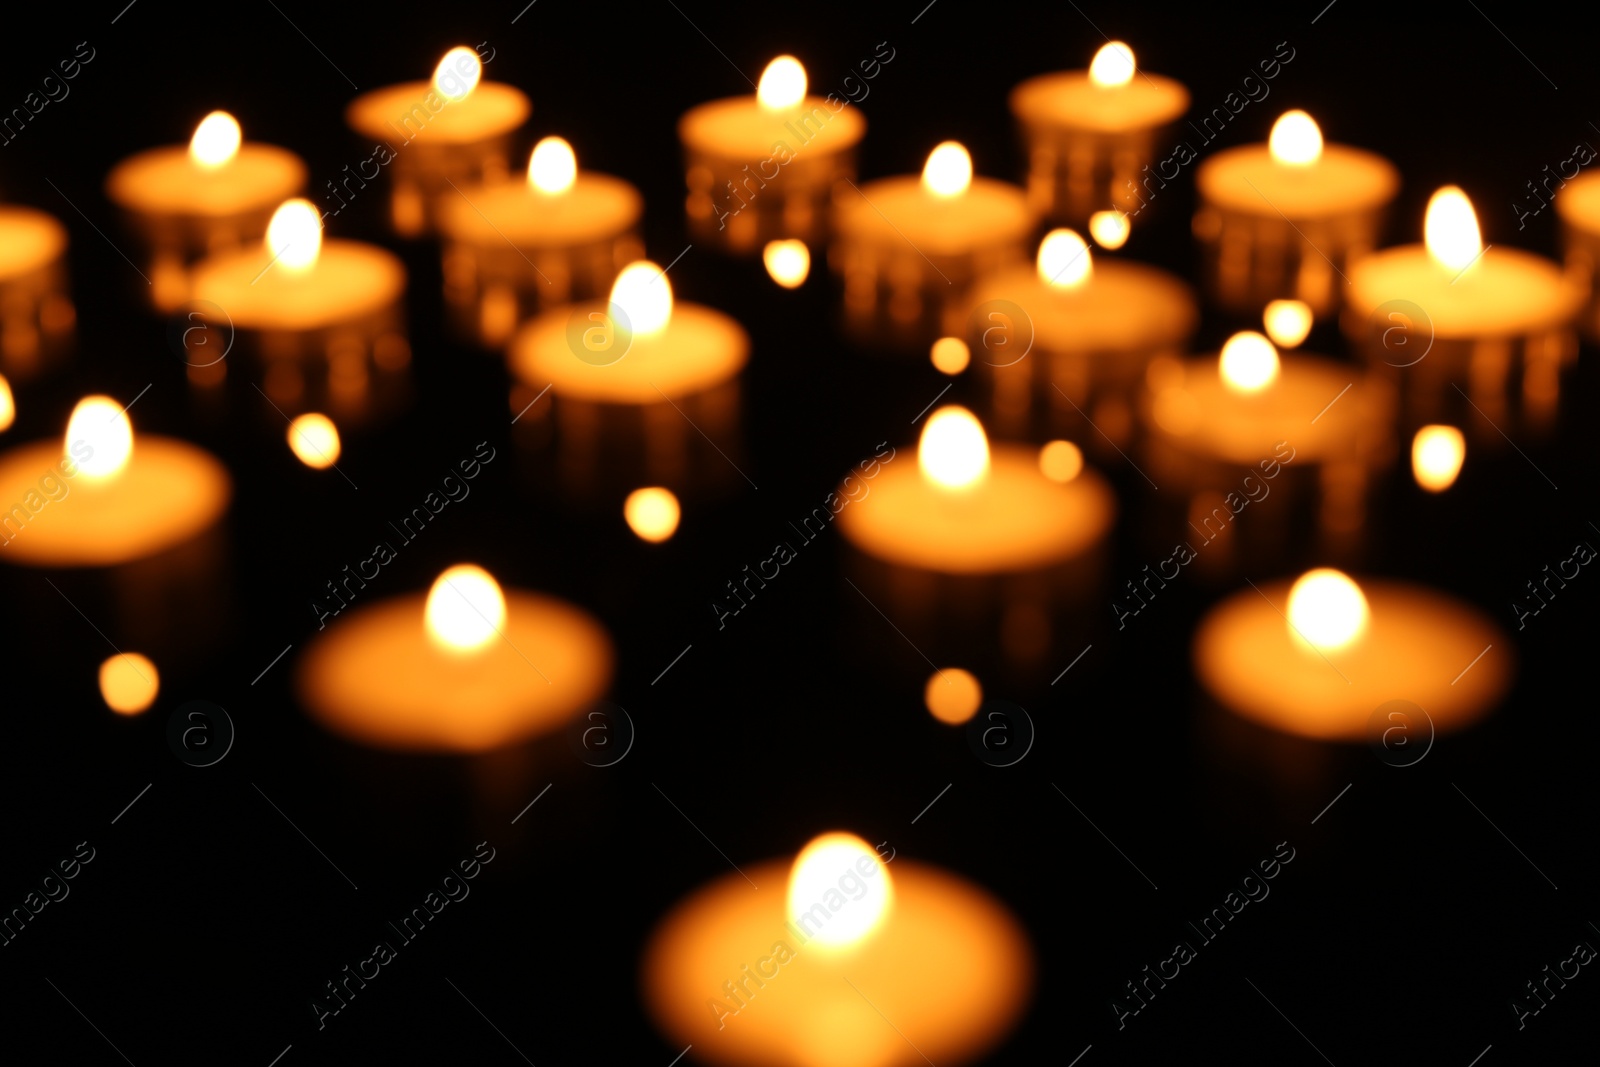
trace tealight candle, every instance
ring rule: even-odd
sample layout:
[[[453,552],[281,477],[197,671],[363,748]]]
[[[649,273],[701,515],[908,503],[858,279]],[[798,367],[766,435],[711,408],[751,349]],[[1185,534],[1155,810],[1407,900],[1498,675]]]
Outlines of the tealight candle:
[[[1244,541],[1237,534],[1222,543],[1234,558],[1255,558],[1284,548],[1294,525],[1309,526],[1338,540],[1351,539],[1365,521],[1365,503],[1374,470],[1393,459],[1393,397],[1386,383],[1344,363],[1299,352],[1281,356],[1266,336],[1248,331],[1232,335],[1218,355],[1152,364],[1147,373],[1148,391],[1143,413],[1147,426],[1148,475],[1160,485],[1188,492],[1185,518],[1198,538],[1192,545],[1215,563],[1220,551],[1203,547],[1220,536],[1250,504],[1276,494],[1279,502],[1256,509],[1279,517],[1277,522],[1249,518],[1241,524]],[[1291,523],[1282,519],[1297,507],[1308,510],[1309,523]]]
[[[1201,204],[1192,224],[1204,256],[1208,294],[1223,308],[1245,316],[1256,317],[1270,300],[1292,298],[1306,303],[1317,318],[1327,318],[1340,307],[1349,265],[1376,247],[1387,210],[1399,188],[1399,173],[1391,163],[1374,153],[1345,145],[1325,143],[1317,123],[1305,111],[1287,111],[1274,124],[1268,142],[1220,150],[1200,165],[1195,177]]]
[[[119,163],[108,175],[105,190],[147,249],[151,301],[159,311],[173,311],[189,298],[190,272],[200,258],[260,242],[275,207],[304,189],[307,168],[296,154],[277,146],[243,141],[239,122],[225,111],[213,111],[200,122],[187,146],[169,146],[143,151]]]
[[[748,866],[695,891],[662,920],[644,952],[642,967],[646,1002],[658,1026],[677,1044],[690,1044],[704,1061],[743,1067],[910,1067],[927,1062],[955,1064],[971,1060],[999,1043],[1021,1015],[1033,987],[1033,958],[1026,934],[1006,908],[982,889],[939,868],[888,854],[892,867],[859,836],[835,832],[814,839],[792,862],[781,859]]]
[[[76,312],[67,292],[65,257],[68,241],[66,229],[51,215],[28,208],[0,205],[0,370],[20,381],[32,377],[63,357],[70,345]]]
[[[1064,480],[1037,448],[990,444],[980,422],[965,408],[947,405],[931,414],[918,442],[916,464],[880,464],[866,494],[841,485],[840,532],[859,553],[856,567],[865,582],[888,598],[890,616],[920,644],[939,650],[947,642],[967,653],[967,639],[953,636],[964,627],[992,644],[998,617],[1006,656],[1020,665],[1033,663],[1049,648],[1054,610],[1092,594],[1105,541],[1116,514],[1115,498],[1103,477],[1081,465]]]
[[[608,299],[546,310],[521,329],[509,345],[509,365],[532,399],[517,421],[534,433],[555,425],[562,473],[571,489],[595,488],[595,470],[602,465],[635,484],[647,478],[670,486],[727,480],[738,472],[730,455],[738,452],[739,375],[749,357],[749,335],[726,314],[699,304],[674,302],[671,284],[657,264],[643,261],[626,266],[616,279]],[[552,400],[533,404],[547,388]]]
[[[1027,193],[1035,210],[1044,217],[1082,227],[1097,211],[1128,212],[1138,209],[1141,174],[1155,159],[1190,104],[1188,89],[1175,80],[1137,70],[1133,51],[1123,42],[1110,42],[1097,51],[1088,70],[1053,73],[1030,78],[1014,88],[1009,99],[1028,157]],[[1115,246],[1126,239],[1125,225]]]
[[[400,302],[406,283],[405,269],[395,255],[374,245],[344,240],[324,240],[319,215],[307,200],[290,200],[275,211],[263,243],[204,259],[194,270],[193,297],[221,308],[241,337],[252,337],[266,365],[262,389],[285,414],[309,410],[331,411],[341,422],[358,423],[376,410],[396,406],[407,390],[406,368],[410,357]]]
[[[858,110],[832,93],[825,98],[809,95],[806,71],[794,56],[779,56],[763,72],[755,96],[725,98],[696,106],[682,116],[677,127],[685,155],[687,188],[686,215],[692,239],[734,253],[752,253],[769,241],[788,238],[819,244],[828,232],[830,202],[850,192],[840,187],[855,177],[855,153],[867,125]]]
[[[1429,201],[1425,222],[1425,244],[1386,249],[1352,265],[1344,330],[1376,369],[1399,382],[1406,430],[1436,421],[1459,425],[1488,446],[1503,446],[1501,434],[1548,429],[1558,405],[1561,373],[1578,355],[1575,324],[1587,296],[1581,286],[1555,263],[1537,255],[1498,245],[1485,248],[1471,203],[1459,188],[1451,186],[1438,190]],[[1520,395],[1520,411],[1512,407],[1512,398]]]
[[[1590,338],[1600,339],[1600,288],[1596,284],[1596,276],[1600,269],[1600,174],[1590,172],[1566,181],[1553,201],[1560,221],[1566,265],[1589,297],[1581,319],[1581,327]],[[1593,160],[1593,150],[1589,149],[1589,161]]]
[[[613,649],[604,627],[588,613],[560,599],[524,591],[504,591],[490,574],[475,565],[458,565],[443,572],[426,596],[404,596],[346,610],[315,638],[298,663],[295,685],[304,705],[322,726],[345,738],[378,749],[415,752],[478,753],[515,744],[556,729],[606,692],[612,675]],[[366,584],[358,575],[345,578],[344,591],[352,596]],[[393,551],[381,543],[373,552],[380,564]]]
[[[603,296],[622,267],[643,253],[638,227],[644,204],[639,192],[627,181],[597,172],[579,170],[573,148],[561,137],[546,137],[531,152],[526,181],[461,189],[461,195],[443,202],[440,218],[446,298],[461,328],[486,346],[497,347],[508,341],[516,326],[539,308]]]
[[[509,138],[525,121],[533,108],[525,94],[511,85],[481,80],[483,66],[474,50],[460,46],[450,49],[439,63],[430,82],[409,82],[365,93],[353,100],[346,109],[346,122],[358,135],[378,141],[382,160],[374,156],[375,164],[391,166],[391,222],[398,234],[409,238],[435,231],[443,203],[460,196],[459,189],[503,181],[509,172]]]
[[[1075,231],[1058,229],[1043,238],[1033,267],[1018,266],[983,278],[968,297],[964,323],[948,322],[952,333],[965,332],[991,386],[996,425],[1012,436],[1033,437],[1065,432],[1101,442],[1100,432],[1125,447],[1133,424],[1131,403],[1147,364],[1153,359],[1180,355],[1198,324],[1198,309],[1191,290],[1179,279],[1158,268],[1124,260],[1095,257]]]
[[[836,240],[828,259],[843,279],[845,327],[861,341],[922,349],[939,335],[946,307],[960,304],[969,286],[982,275],[1000,271],[1020,259],[1035,219],[1022,189],[1001,181],[973,177],[972,159],[963,145],[946,141],[931,151],[920,178],[907,176],[874,180],[843,197],[836,206]]]
[[[1271,581],[1235,594],[1212,609],[1201,622],[1192,645],[1197,675],[1208,692],[1232,713],[1280,732],[1323,741],[1366,741],[1373,713],[1389,701],[1405,700],[1421,707],[1438,734],[1460,731],[1487,715],[1507,692],[1512,674],[1506,634],[1478,610],[1442,593],[1410,583],[1370,580],[1358,584],[1342,572],[1325,568],[1308,572],[1293,584]]]

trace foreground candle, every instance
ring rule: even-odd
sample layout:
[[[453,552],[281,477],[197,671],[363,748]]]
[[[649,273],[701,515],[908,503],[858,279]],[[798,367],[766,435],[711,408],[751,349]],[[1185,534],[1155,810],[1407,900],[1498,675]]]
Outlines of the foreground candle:
[[[31,378],[64,356],[70,346],[76,310],[67,294],[65,257],[68,241],[66,229],[53,216],[28,208],[0,205],[0,371],[20,381]]]
[[[1485,248],[1471,203],[1460,189],[1449,185],[1430,198],[1425,223],[1425,244],[1386,249],[1351,266],[1346,331],[1375,368],[1399,381],[1407,430],[1428,422],[1453,422],[1491,445],[1518,425],[1534,431],[1549,427],[1558,405],[1561,373],[1578,355],[1574,325],[1586,298],[1581,286],[1549,259],[1500,245]],[[1511,399],[1520,394],[1521,405],[1514,410]]]
[[[698,105],[683,115],[677,127],[685,154],[687,187],[686,213],[692,238],[735,253],[751,253],[768,241],[789,238],[817,244],[827,235],[830,204],[839,186],[855,177],[855,151],[867,127],[859,111],[831,93],[826,98],[807,95],[807,76],[801,63],[792,56],[779,56],[766,67],[754,97],[731,97]]]
[[[968,287],[981,275],[998,271],[1021,259],[1034,216],[1020,187],[975,176],[968,150],[956,142],[943,142],[930,153],[921,176],[892,177],[869,182],[840,200],[837,210],[837,236],[830,262],[843,277],[845,325],[859,340],[922,349],[943,332],[941,320],[946,307],[959,305]]]
[[[1600,287],[1595,284],[1600,265],[1600,176],[1592,172],[1580,175],[1558,187],[1560,194],[1553,200],[1560,220],[1566,265],[1587,295],[1587,302],[1580,324],[1590,338],[1600,338]],[[1594,150],[1582,144],[1577,153],[1580,165],[1592,162],[1595,157]],[[1519,222],[1526,213],[1519,211]]]
[[[371,160],[375,167],[391,165],[391,221],[397,233],[411,238],[435,230],[442,204],[461,195],[458,189],[501,181],[508,175],[509,135],[524,124],[532,108],[525,94],[510,85],[482,80],[482,62],[473,49],[460,46],[450,49],[439,63],[430,82],[408,82],[362,94],[347,106],[346,123],[359,135],[378,142]],[[357,189],[351,189],[347,177],[342,186],[352,196],[367,183],[356,176]]]
[[[1479,611],[1449,596],[1409,583],[1369,580],[1359,585],[1341,572],[1327,568],[1310,571],[1294,583],[1268,582],[1230,597],[1208,613],[1196,633],[1193,652],[1198,677],[1213,697],[1237,714],[1281,732],[1328,741],[1363,741],[1373,712],[1388,701],[1405,700],[1420,706],[1440,734],[1464,729],[1490,712],[1510,688],[1512,669],[1504,633]]]
[[[106,180],[106,194],[120,209],[149,252],[150,297],[158,309],[170,312],[189,298],[190,270],[204,256],[259,242],[276,207],[304,189],[307,169],[296,154],[275,146],[243,141],[239,123],[228,112],[213,111],[200,122],[187,146],[177,145],[147,150],[120,162]]]
[[[612,675],[613,650],[605,629],[585,611],[553,597],[516,590],[504,591],[486,571],[469,564],[446,569],[426,596],[404,596],[349,610],[315,639],[298,666],[296,686],[304,705],[323,726],[352,741],[387,750],[474,753],[510,745],[556,729],[606,692]],[[344,590],[352,596],[366,584],[358,575],[345,578]],[[382,543],[373,550],[378,565],[394,552]]]
[[[951,1065],[975,1058],[997,1044],[1021,1014],[1032,989],[1032,954],[1025,934],[1007,910],[980,888],[935,867],[903,859],[881,855],[855,835],[835,832],[813,839],[793,862],[778,860],[750,866],[707,885],[682,902],[661,922],[645,951],[642,966],[646,1000],[657,1024],[675,1043],[692,1044],[698,1057],[719,1064],[769,1067],[908,1067],[928,1061]]]
[[[1371,151],[1325,142],[1316,123],[1306,112],[1285,112],[1273,126],[1268,143],[1220,150],[1200,165],[1195,177],[1202,204],[1192,224],[1205,256],[1205,273],[1210,295],[1225,309],[1253,317],[1271,300],[1292,298],[1306,303],[1318,319],[1331,315],[1340,305],[1350,264],[1376,247],[1386,211],[1399,189],[1399,173],[1391,163]]]
[[[1053,73],[1030,78],[1013,89],[1009,102],[1028,155],[1027,191],[1034,209],[1047,218],[1081,226],[1096,212],[1112,209],[1124,214],[1138,209],[1141,175],[1170,138],[1170,132],[1189,106],[1189,92],[1175,80],[1137,70],[1134,52],[1123,42],[1109,42],[1097,52],[1088,70]]]
[[[548,137],[538,142],[531,155],[525,181],[470,188],[444,203],[440,218],[446,295],[462,327],[484,345],[503,346],[519,323],[539,308],[599,297],[606,293],[620,269],[644,250],[637,229],[644,205],[641,195],[624,180],[592,171],[580,171],[572,147],[561,137]]]

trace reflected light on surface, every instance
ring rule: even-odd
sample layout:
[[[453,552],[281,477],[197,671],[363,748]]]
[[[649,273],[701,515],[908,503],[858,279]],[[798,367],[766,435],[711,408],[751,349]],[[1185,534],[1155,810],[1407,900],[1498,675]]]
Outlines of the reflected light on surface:
[[[435,92],[449,101],[458,101],[469,95],[479,82],[482,72],[482,65],[475,51],[465,46],[456,46],[445,53],[436,67],[432,80],[432,86]]]
[[[625,500],[623,509],[625,520],[634,534],[643,540],[653,543],[664,542],[673,536],[679,524],[681,512],[679,501],[669,489],[658,487],[646,487],[631,492]]]
[[[1128,45],[1120,41],[1111,41],[1100,48],[1094,56],[1089,69],[1089,79],[1094,85],[1104,88],[1112,88],[1125,85],[1131,80],[1136,70],[1135,55]]]
[[[963,372],[970,363],[970,349],[966,342],[957,337],[941,337],[933,343],[930,352],[930,359],[935,368],[946,375],[954,376]]]
[[[1037,255],[1036,264],[1038,275],[1049,286],[1060,289],[1073,289],[1082,286],[1092,274],[1092,255],[1082,237],[1070,229],[1059,228],[1049,232],[1041,242]]]
[[[1269,152],[1274,161],[1288,166],[1308,166],[1318,162],[1323,152],[1323,138],[1316,122],[1306,111],[1296,109],[1285,113],[1274,123],[1269,138]]]
[[[962,407],[951,405],[939,409],[931,416],[920,437],[918,448],[918,463],[923,476],[932,483],[947,489],[966,489],[983,480],[989,469],[990,457],[987,439],[981,424],[971,412]]]
[[[1274,343],[1283,348],[1294,348],[1301,344],[1308,335],[1313,324],[1313,316],[1309,305],[1301,301],[1292,299],[1278,299],[1268,303],[1263,313],[1263,323],[1267,334]]]
[[[1231,336],[1223,346],[1218,367],[1220,377],[1226,387],[1234,392],[1242,394],[1257,393],[1269,386],[1279,375],[1280,363],[1276,350],[1266,337],[1252,331],[1242,331]]]
[[[659,266],[652,262],[641,260],[630,264],[619,273],[611,288],[609,302],[613,318],[617,317],[617,309],[621,308],[623,320],[635,336],[649,337],[661,333],[670,321],[673,303],[671,285]]]
[[[831,914],[820,925],[813,916],[810,925],[818,927],[810,943],[843,948],[859,942],[877,929],[888,915],[894,895],[889,872],[875,851],[861,838],[845,832],[830,832],[811,840],[797,856],[791,869],[787,896],[789,917],[797,926],[819,906]],[[843,897],[848,891],[847,904],[833,911],[825,900],[831,895]]]
[[[486,570],[475,565],[464,564],[451,567],[442,573],[430,589],[425,606],[425,626],[435,645],[449,651],[468,652],[478,650],[495,638],[505,623],[506,605],[500,586]]]
[[[1303,574],[1292,586],[1289,594],[1287,615],[1292,637],[1302,638],[1323,651],[1340,649],[1354,642],[1365,630],[1369,615],[1368,603],[1359,586],[1343,572],[1330,568],[1318,568]]]
[[[1426,210],[1424,234],[1426,248],[1434,260],[1447,270],[1458,273],[1474,262],[1483,251],[1481,234],[1475,211],[1463,190],[1455,186],[1446,186],[1435,192],[1430,199]]]
[[[931,675],[925,686],[924,694],[926,709],[939,721],[953,725],[965,723],[975,715],[982,703],[982,688],[976,677],[966,670],[958,668],[946,668]]]
[[[78,464],[80,473],[95,481],[112,478],[125,468],[131,458],[134,445],[131,423],[122,405],[107,396],[96,395],[82,399],[75,407],[69,420],[64,445],[64,454]],[[71,452],[71,446],[81,442],[92,448],[92,455],[82,460]]]
[[[336,463],[341,453],[341,444],[336,425],[325,415],[318,413],[307,413],[293,419],[288,429],[287,440],[295,456],[305,465],[314,469],[326,469]]]
[[[119,714],[132,715],[145,711],[154,703],[159,691],[159,675],[153,662],[141,653],[119,653],[101,663],[98,674],[100,692],[108,707]]]
[[[1123,212],[1114,210],[1096,211],[1091,215],[1088,224],[1089,231],[1095,242],[1105,249],[1114,250],[1121,248],[1126,242],[1131,232],[1131,226],[1128,216]]]
[[[1042,447],[1039,456],[1040,471],[1051,480],[1063,484],[1072,481],[1082,472],[1084,461],[1081,450],[1074,443],[1064,440],[1052,440]]]
[[[242,142],[242,132],[238,123],[231,114],[221,110],[211,112],[199,123],[190,141],[188,150],[190,158],[200,167],[208,170],[222,167],[235,158]]]
[[[1464,436],[1457,428],[1445,425],[1428,425],[1420,429],[1414,437],[1411,456],[1414,476],[1418,485],[1429,492],[1442,492],[1454,484],[1463,466],[1465,454]]]
[[[541,139],[535,146],[530,155],[528,171],[528,181],[535,190],[546,195],[560,195],[569,191],[575,183],[577,174],[577,164],[574,151],[569,143],[561,137],[552,136]]]
[[[808,86],[807,74],[799,60],[789,55],[782,55],[770,61],[761,75],[757,89],[757,99],[761,108],[768,111],[783,111],[795,107],[805,98]]]
[[[272,215],[266,234],[266,244],[274,262],[293,272],[305,271],[314,265],[319,255],[322,241],[322,227],[319,212],[309,200],[297,198],[284,202]]]
[[[950,198],[959,196],[967,191],[972,181],[973,167],[970,155],[963,145],[954,141],[946,141],[936,146],[927,159],[921,178],[923,187],[938,198]]]
[[[763,263],[770,277],[783,288],[794,289],[803,284],[809,275],[811,260],[809,249],[803,241],[796,239],[785,239],[768,242],[763,249]]]

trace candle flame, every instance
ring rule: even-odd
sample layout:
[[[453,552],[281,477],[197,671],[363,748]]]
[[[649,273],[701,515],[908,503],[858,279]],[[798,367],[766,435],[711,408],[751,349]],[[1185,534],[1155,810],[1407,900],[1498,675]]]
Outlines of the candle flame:
[[[958,668],[945,668],[930,676],[925,686],[925,705],[934,718],[947,724],[958,725],[969,721],[982,705],[982,688],[977,678],[968,671]]]
[[[136,653],[120,653],[105,660],[99,668],[98,677],[101,694],[108,707],[119,714],[134,715],[146,710],[154,703],[159,691],[159,675],[153,662],[144,655]]]
[[[790,873],[786,906],[791,922],[810,933],[811,941],[824,947],[840,948],[857,944],[874,932],[887,917],[893,902],[893,887],[887,867],[865,840],[845,832],[829,832],[810,841],[797,856]]]
[[[456,46],[447,51],[436,67],[432,80],[432,86],[435,92],[449,101],[458,101],[468,96],[479,82],[482,72],[482,65],[475,51],[465,46]]]
[[[933,344],[930,351],[930,359],[935,368],[946,375],[954,376],[963,372],[970,363],[970,347],[959,337],[948,336],[937,339]]]
[[[1277,163],[1293,166],[1310,166],[1319,160],[1323,152],[1323,139],[1320,129],[1314,119],[1305,111],[1296,109],[1285,113],[1274,123],[1269,138],[1269,153]]]
[[[990,466],[990,452],[985,432],[976,417],[964,407],[950,405],[941,408],[930,417],[919,439],[918,452],[919,468],[926,479],[943,488],[956,490],[969,488],[984,479]]]
[[[1436,262],[1452,272],[1462,272],[1479,257],[1483,250],[1481,235],[1475,211],[1463,190],[1454,185],[1441,188],[1432,195],[1426,210],[1424,234],[1427,249]]]
[[[81,473],[92,481],[108,480],[119,474],[130,461],[134,445],[132,426],[124,408],[109,396],[93,395],[80,400],[70,416],[64,443],[66,457],[76,463]],[[73,453],[73,446],[81,443],[88,446],[90,453],[85,459]]]
[[[528,171],[528,180],[531,186],[539,192],[548,195],[559,195],[568,192],[575,184],[577,173],[577,163],[574,151],[569,143],[561,137],[553,136],[541,139],[534,147],[530,156]]]
[[[1419,430],[1414,437],[1412,448],[1412,464],[1415,479],[1420,487],[1430,492],[1439,493],[1449,488],[1456,480],[1463,466],[1465,455],[1465,444],[1463,435],[1459,429],[1445,425],[1428,425]]]
[[[308,199],[296,198],[285,202],[273,213],[267,230],[266,243],[275,263],[280,264],[292,272],[302,272],[314,265],[319,255],[322,241],[321,219],[315,207]]]
[[[1343,572],[1330,568],[1317,568],[1301,576],[1290,589],[1287,612],[1291,634],[1322,650],[1343,648],[1358,639],[1366,628],[1370,614],[1366,599],[1359,586]]]
[[[757,100],[761,108],[770,112],[786,111],[793,108],[804,100],[808,86],[807,74],[799,60],[790,55],[782,55],[772,60],[763,71],[757,89]]]
[[[425,625],[430,637],[438,647],[454,652],[476,652],[500,633],[506,618],[506,605],[500,586],[485,569],[471,564],[451,566],[436,579],[427,598],[425,610]]]
[[[665,329],[671,318],[673,299],[670,283],[659,266],[652,262],[642,260],[630,264],[621,271],[614,282],[610,294],[609,303],[614,319],[619,308],[623,319],[633,336],[653,337]]]
[[[15,406],[13,394],[8,381],[4,376],[0,374],[0,432],[4,432],[13,424],[15,417]]]
[[[1113,210],[1097,211],[1091,215],[1088,225],[1091,236],[1100,246],[1109,250],[1119,249],[1126,243],[1131,231],[1130,221],[1124,212]]]
[[[1125,85],[1132,79],[1136,69],[1135,57],[1131,47],[1120,41],[1112,41],[1101,47],[1094,56],[1089,69],[1089,79],[1094,85],[1105,88],[1112,88]]]
[[[1085,462],[1081,451],[1074,443],[1064,440],[1052,440],[1042,447],[1039,456],[1039,466],[1042,473],[1051,480],[1063,484],[1073,481],[1082,471]]]
[[[333,421],[325,415],[318,413],[307,413],[294,418],[288,427],[287,440],[295,456],[305,465],[314,469],[326,469],[336,463],[341,453],[341,443],[337,428]]]
[[[199,166],[208,170],[222,167],[235,158],[242,142],[242,130],[232,114],[220,110],[209,113],[198,125],[189,144],[189,157]]]
[[[971,185],[973,170],[970,154],[959,142],[947,141],[941,143],[934,148],[927,159],[921,178],[924,188],[937,197],[950,198],[962,195]]]
[[[679,524],[681,512],[679,501],[669,489],[658,487],[649,487],[636,490],[629,494],[624,503],[624,517],[631,530],[642,540],[653,543],[664,542],[672,537]]]
[[[1218,369],[1223,384],[1233,392],[1244,394],[1257,393],[1269,386],[1279,376],[1280,362],[1276,349],[1266,337],[1252,331],[1242,331],[1229,338],[1222,348]]]
[[[1294,348],[1301,344],[1308,335],[1313,323],[1313,317],[1310,307],[1302,301],[1291,299],[1280,299],[1269,302],[1263,312],[1263,322],[1267,334],[1276,345],[1283,348]]]
[[[803,241],[796,239],[785,239],[768,242],[763,248],[763,262],[771,278],[784,288],[793,289],[803,284],[809,275],[811,260],[809,249]]]
[[[1061,228],[1050,231],[1042,241],[1037,254],[1036,266],[1040,278],[1049,286],[1061,289],[1075,289],[1081,287],[1092,275],[1092,258],[1086,242],[1075,232],[1069,229]]]

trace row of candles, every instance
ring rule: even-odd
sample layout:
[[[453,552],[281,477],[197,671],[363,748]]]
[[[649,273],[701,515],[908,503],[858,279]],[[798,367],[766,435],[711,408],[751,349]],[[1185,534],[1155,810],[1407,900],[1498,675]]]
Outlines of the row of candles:
[[[1325,142],[1303,111],[1282,116],[1266,144],[1216,152],[1198,168],[1195,234],[1206,250],[1212,295],[1224,308],[1263,315],[1265,333],[1238,332],[1214,356],[1186,357],[1199,312],[1186,284],[1155,268],[1100,254],[1072,228],[1051,230],[1030,264],[1023,248],[1042,216],[1081,225],[1105,252],[1122,247],[1156,146],[1189,105],[1178,82],[1137,72],[1131,50],[1113,42],[1083,71],[1030,79],[1011,98],[1030,150],[1028,188],[974,176],[964,147],[940,144],[920,175],[853,184],[863,118],[811,95],[797,60],[775,59],[753,97],[712,102],[683,116],[690,227],[733,253],[757,249],[780,285],[803,284],[813,248],[830,232],[849,328],[872,344],[927,343],[940,370],[962,374],[994,321],[973,313],[1003,303],[1028,324],[1028,357],[984,365],[995,424],[1044,447],[993,441],[971,410],[947,405],[928,415],[911,464],[883,464],[870,493],[840,514],[839,529],[902,616],[924,606],[948,620],[954,583],[985,583],[1012,619],[1096,586],[1118,507],[1111,484],[1065,436],[1141,444],[1156,473],[1202,505],[1247,474],[1289,467],[1330,531],[1359,529],[1366,482],[1391,453],[1394,422],[1414,429],[1413,471],[1424,489],[1445,491],[1463,466],[1465,436],[1442,418],[1455,380],[1495,413],[1516,379],[1528,417],[1550,418],[1588,296],[1587,257],[1600,243],[1600,204],[1580,178],[1556,201],[1573,234],[1570,270],[1508,247],[1484,248],[1466,195],[1450,187],[1429,201],[1423,245],[1374,251],[1399,173],[1375,154]],[[644,541],[671,538],[695,465],[652,409],[686,404],[714,437],[736,432],[738,378],[751,353],[744,327],[719,310],[675,301],[664,271],[639,258],[642,197],[622,179],[578,169],[570,144],[550,137],[534,146],[526,182],[508,179],[507,141],[530,111],[518,89],[484,81],[472,50],[452,49],[432,79],[363,95],[346,112],[351,127],[392,147],[391,221],[401,235],[440,235],[447,300],[476,341],[500,348],[522,384],[552,391],[565,444],[592,445],[643,425],[639,456],[667,482],[629,494],[624,516]],[[894,873],[864,841],[829,834],[784,867],[753,868],[761,880],[789,880],[788,901],[750,897],[733,877],[689,899],[662,925],[647,954],[648,991],[660,1026],[722,1063],[910,1063],[841,975],[860,979],[920,1052],[957,1060],[977,1053],[1010,1026],[1029,987],[1027,939],[1000,904],[950,874],[902,861]],[[154,149],[118,165],[106,187],[151,249],[152,299],[164,310],[206,301],[254,340],[267,392],[297,410],[289,445],[312,468],[339,458],[338,426],[313,403],[354,412],[382,376],[405,373],[404,268],[391,252],[355,241],[325,239],[297,156],[243,140],[236,120],[214,112],[184,148]],[[533,591],[505,590],[481,567],[449,568],[427,593],[364,605],[344,614],[299,657],[295,688],[307,710],[333,733],[375,748],[472,754],[519,743],[557,728],[609,690],[616,656],[604,624],[576,606]],[[1427,709],[1440,732],[1463,728],[1490,711],[1510,685],[1509,666],[1491,658],[1459,686],[1458,667],[1502,636],[1478,611],[1432,590],[1320,569],[1222,601],[1194,637],[1195,670],[1210,693],[1243,719],[1325,742],[1360,740],[1372,709],[1401,693]],[[0,454],[0,501],[15,501],[5,551],[13,563],[45,568],[112,567],[182,549],[221,523],[233,489],[224,465],[189,443],[133,431],[125,407],[95,396],[75,408],[65,436]],[[71,330],[62,227],[39,211],[0,209],[0,365],[26,380]],[[137,714],[157,699],[157,665],[132,652],[106,662],[100,680],[109,707]],[[976,678],[951,667],[928,682],[928,709],[947,723],[971,718],[983,699]],[[1430,361],[1400,368],[1384,338],[1399,320],[1372,317],[1397,300],[1422,310]],[[1341,312],[1370,369],[1295,351],[1315,321]],[[842,905],[850,920],[804,937],[791,925],[848,870],[870,891]],[[41,475],[74,481],[73,504],[50,508]],[[750,984],[739,967],[771,944],[778,963]],[[726,1028],[707,995],[752,1013]],[[0,432],[10,426],[16,399],[0,376]],[[224,370],[190,366],[196,387],[215,386]]]

